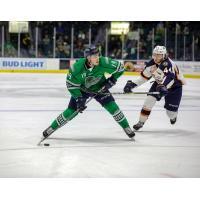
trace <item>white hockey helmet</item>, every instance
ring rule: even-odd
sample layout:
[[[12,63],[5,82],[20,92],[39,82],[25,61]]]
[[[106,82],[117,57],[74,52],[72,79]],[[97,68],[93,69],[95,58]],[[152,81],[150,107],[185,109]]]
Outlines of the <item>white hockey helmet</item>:
[[[166,55],[167,53],[166,47],[164,46],[156,46],[153,50],[153,54],[159,54]]]

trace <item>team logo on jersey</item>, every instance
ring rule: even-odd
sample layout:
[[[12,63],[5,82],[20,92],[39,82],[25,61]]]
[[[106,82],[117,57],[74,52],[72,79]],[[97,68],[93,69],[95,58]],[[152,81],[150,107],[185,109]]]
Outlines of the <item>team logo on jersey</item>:
[[[166,61],[161,64],[164,66],[168,66],[168,61],[167,63]]]
[[[85,78],[86,77],[86,73],[82,73],[84,74],[81,74],[82,78]]]
[[[164,73],[168,73],[168,68],[166,67],[165,66]]]
[[[101,80],[102,76],[94,77],[96,76],[89,76],[85,78],[85,86],[86,88],[90,88],[92,86],[96,84]]]

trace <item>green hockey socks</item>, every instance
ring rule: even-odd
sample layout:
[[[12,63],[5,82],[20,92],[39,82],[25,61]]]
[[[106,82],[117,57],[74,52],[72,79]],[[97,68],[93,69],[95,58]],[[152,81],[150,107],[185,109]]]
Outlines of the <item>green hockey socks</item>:
[[[126,118],[118,106],[115,101],[113,101],[109,103],[104,105],[103,107],[112,115],[115,120],[123,129],[129,127],[129,124]]]
[[[68,121],[69,121],[75,117],[78,113],[74,115],[73,114],[76,110],[69,108],[67,108],[64,112],[59,115],[52,123],[51,126],[54,130],[62,126]],[[73,116],[71,119],[72,114]]]

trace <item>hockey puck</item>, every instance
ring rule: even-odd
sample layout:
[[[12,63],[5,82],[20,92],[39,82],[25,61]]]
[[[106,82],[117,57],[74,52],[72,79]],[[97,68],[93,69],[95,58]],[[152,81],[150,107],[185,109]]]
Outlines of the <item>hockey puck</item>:
[[[50,144],[46,143],[44,143],[44,146],[50,146]]]

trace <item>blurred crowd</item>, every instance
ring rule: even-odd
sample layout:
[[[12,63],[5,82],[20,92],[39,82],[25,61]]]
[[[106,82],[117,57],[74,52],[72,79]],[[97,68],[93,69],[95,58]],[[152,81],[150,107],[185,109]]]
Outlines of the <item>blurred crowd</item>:
[[[106,55],[113,58],[133,60],[138,59],[149,59],[151,56],[152,48],[156,45],[166,45],[168,50],[169,55],[172,59],[176,57],[179,60],[200,60],[200,23],[198,22],[130,22],[130,28],[128,34],[124,35],[113,35],[109,34],[110,26],[110,22],[105,22],[101,21],[95,22],[74,22],[76,21],[68,22],[29,22],[29,33],[20,33],[20,57],[43,57],[50,58],[54,57],[59,58],[78,58],[83,57],[83,50],[91,43],[99,46],[103,55],[108,54]],[[2,31],[0,31],[0,54],[2,57],[2,50],[4,47],[4,57],[18,57],[18,34],[14,33],[9,33],[8,22],[0,22],[0,28],[4,25],[4,45],[2,48]],[[108,33],[108,37],[106,39],[106,32]],[[36,44],[37,46],[37,53],[36,50]]]

